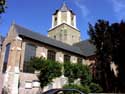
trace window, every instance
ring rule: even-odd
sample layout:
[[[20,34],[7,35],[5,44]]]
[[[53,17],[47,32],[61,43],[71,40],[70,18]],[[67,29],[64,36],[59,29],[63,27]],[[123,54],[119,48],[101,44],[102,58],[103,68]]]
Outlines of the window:
[[[27,67],[29,66],[28,61],[30,61],[31,58],[36,56],[36,46],[32,44],[27,43],[26,45],[25,52],[24,63],[23,68],[23,72],[30,72],[28,73],[32,72],[30,73],[34,72],[32,68],[31,67]]]
[[[77,61],[78,63],[82,63],[82,58],[78,57]]]
[[[67,34],[64,34],[64,40],[67,40]]]
[[[71,20],[71,24],[74,25],[74,16],[72,14]]]
[[[73,15],[71,18],[72,22],[74,19]]]
[[[26,44],[25,53],[25,57],[24,61],[27,61],[25,62],[30,61],[31,58],[35,56],[36,56],[36,46],[32,44]]]
[[[55,19],[55,24],[53,25],[57,25],[57,17],[55,17],[54,21]]]
[[[70,62],[70,56],[68,55],[64,55],[64,62]]]
[[[62,33],[60,33],[59,36],[60,40],[62,40]]]
[[[56,35],[54,35],[54,39],[56,39]]]
[[[3,69],[2,72],[5,73],[7,68],[8,61],[10,49],[10,43],[6,45],[6,49],[4,59]]]
[[[50,61],[51,60],[55,61],[56,53],[55,51],[49,50],[48,49],[47,57]]]
[[[64,39],[67,40],[67,29],[64,29]]]

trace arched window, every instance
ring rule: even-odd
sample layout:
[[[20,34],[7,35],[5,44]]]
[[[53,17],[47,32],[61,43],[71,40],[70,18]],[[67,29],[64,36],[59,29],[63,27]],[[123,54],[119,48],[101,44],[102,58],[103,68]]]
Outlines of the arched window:
[[[71,21],[72,26],[74,26],[74,16],[72,14]]]
[[[28,43],[27,42],[25,49],[25,56],[24,61],[27,62],[33,57],[36,56],[36,46],[32,44]]]
[[[25,49],[24,63],[23,66],[23,72],[33,72],[33,70],[29,67],[28,60],[29,62],[31,58],[36,56],[36,46],[32,44],[28,43],[27,42]]]
[[[54,25],[57,25],[57,17],[55,17],[54,21]]]

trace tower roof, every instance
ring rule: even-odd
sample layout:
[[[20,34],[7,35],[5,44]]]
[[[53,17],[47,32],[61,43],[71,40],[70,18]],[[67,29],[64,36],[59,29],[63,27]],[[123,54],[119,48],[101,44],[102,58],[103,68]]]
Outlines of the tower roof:
[[[64,2],[61,8],[60,7],[60,11],[65,12],[71,9],[68,9],[68,8],[65,2]]]
[[[70,9],[68,7],[64,1],[60,9],[56,10],[57,11],[53,14],[55,15],[58,11],[65,12],[69,11],[73,14],[75,15],[75,13]]]

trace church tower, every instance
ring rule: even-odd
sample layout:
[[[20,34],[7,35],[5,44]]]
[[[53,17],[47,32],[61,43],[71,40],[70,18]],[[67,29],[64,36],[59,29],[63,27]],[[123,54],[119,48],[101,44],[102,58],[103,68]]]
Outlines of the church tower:
[[[76,23],[76,16],[74,12],[70,9],[69,9],[65,3],[64,2],[60,9],[56,10],[56,11],[52,16],[52,26],[50,30],[48,32],[48,36],[52,38],[68,44],[71,45],[80,41],[80,32],[77,28]]]

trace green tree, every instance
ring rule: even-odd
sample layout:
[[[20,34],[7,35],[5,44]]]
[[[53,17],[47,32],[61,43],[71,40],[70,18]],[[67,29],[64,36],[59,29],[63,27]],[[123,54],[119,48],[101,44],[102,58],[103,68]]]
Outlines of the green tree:
[[[6,4],[6,0],[0,0],[0,14],[5,12],[6,5],[4,4]]]
[[[61,73],[62,67],[62,65],[58,62],[50,60],[47,60],[41,57],[39,58],[40,57],[35,57],[30,60],[30,65],[31,63],[32,68],[34,68],[34,70],[40,71],[40,75],[39,73],[38,77],[41,84],[41,88],[44,88],[42,87],[46,86],[52,82],[54,78],[61,76],[62,72]]]
[[[125,54],[124,56],[125,50],[125,22],[123,21],[119,22],[121,23],[114,23],[111,25],[111,29],[113,38],[112,37],[113,50],[112,59],[113,57],[113,62],[118,66],[117,71],[118,69],[118,75],[117,79],[116,83],[117,82],[116,84],[117,88],[117,92],[123,92],[124,94],[125,90],[125,80],[124,82],[125,76],[125,62],[124,64],[125,60]]]
[[[84,85],[84,83],[88,84],[92,79],[92,77],[89,69],[86,65],[75,63],[68,62],[64,62],[64,76],[67,77],[68,77],[69,82],[68,80],[69,83],[73,83],[75,79],[76,81],[79,77],[81,83],[83,83]]]
[[[106,92],[111,92],[112,90],[111,91],[112,87],[111,89],[112,86],[111,85],[113,84],[112,80],[113,78],[111,76],[112,72],[110,66],[111,60],[112,62],[112,56],[111,58],[112,52],[112,47],[111,38],[112,38],[110,30],[110,26],[108,21],[100,20],[98,20],[96,24],[94,25],[96,26],[92,26],[90,23],[89,27],[89,31],[88,32],[90,36],[91,40],[90,42],[91,42],[95,45],[97,50],[96,51],[96,76],[95,81],[98,82],[103,88],[105,93]]]
[[[94,83],[90,83],[89,86],[90,91],[91,89],[91,93],[99,93],[103,91],[103,89],[101,88],[99,84]]]
[[[86,65],[80,64],[78,63],[64,62],[64,74],[66,78],[67,76],[69,84],[65,85],[64,84],[64,88],[73,88],[78,89],[86,93],[95,92],[93,93],[98,93],[102,92],[102,88],[97,84],[92,82],[92,75],[88,66]],[[80,79],[79,83],[75,84],[75,82],[74,84],[75,80],[77,80]],[[97,87],[93,88],[92,88],[92,85]]]
[[[96,54],[96,74],[95,81],[100,84],[103,88],[105,93],[106,92],[125,92],[124,87],[125,89],[125,80],[124,82],[125,76],[125,64],[123,63],[125,60],[125,56],[123,55],[125,52],[125,22],[122,21],[121,23],[114,23],[110,25],[108,21],[100,20],[99,19],[95,25],[96,26],[89,25],[89,29],[88,33],[89,33],[91,39],[90,42],[91,42],[95,45],[97,49]],[[115,63],[118,67],[118,77],[115,77],[112,70],[111,72],[111,70],[110,66],[111,62]]]

